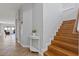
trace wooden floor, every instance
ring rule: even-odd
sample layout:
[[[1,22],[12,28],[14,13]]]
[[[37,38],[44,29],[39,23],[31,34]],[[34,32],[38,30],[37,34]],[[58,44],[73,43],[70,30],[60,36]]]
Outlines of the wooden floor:
[[[16,43],[14,36],[6,36],[6,38],[4,39],[0,39],[0,56],[39,56],[39,54],[38,53],[34,53],[29,50],[29,48],[23,48],[20,44]]]

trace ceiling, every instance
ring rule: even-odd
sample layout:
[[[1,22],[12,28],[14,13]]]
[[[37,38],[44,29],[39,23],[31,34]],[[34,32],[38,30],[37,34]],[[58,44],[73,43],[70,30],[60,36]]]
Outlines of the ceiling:
[[[22,4],[23,3],[0,3],[0,23],[9,23],[14,24],[15,22],[15,16],[17,11],[20,7]]]

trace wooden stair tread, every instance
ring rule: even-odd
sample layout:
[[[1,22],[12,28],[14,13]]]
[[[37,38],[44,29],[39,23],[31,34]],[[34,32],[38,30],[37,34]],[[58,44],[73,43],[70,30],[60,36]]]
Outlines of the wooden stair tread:
[[[65,31],[67,32],[63,31],[59,31],[59,33],[68,34],[72,33],[74,31]]]
[[[72,20],[65,21],[62,23],[75,23],[76,19],[74,19]]]
[[[66,35],[75,36],[79,36],[79,34],[68,33],[60,32],[55,33],[58,34]]]
[[[68,43],[56,40],[54,41],[56,42],[63,45],[69,46],[74,48],[78,48],[78,46],[72,44],[68,44]]]
[[[71,32],[72,34],[73,30],[58,30],[61,32]]]
[[[73,32],[59,32],[61,31],[57,32],[57,33],[62,34],[69,34],[73,35]]]
[[[60,38],[62,39],[58,38],[53,39],[55,40],[67,43],[69,44],[78,45],[78,40],[72,40],[72,41],[69,39],[64,39]],[[53,41],[52,40],[52,42],[53,42]]]
[[[63,24],[74,24],[76,22],[63,22]]]
[[[55,54],[50,51],[47,51],[43,54],[46,56],[57,56]]]
[[[64,20],[63,24],[74,24],[76,22],[72,21],[74,22],[65,22]]]
[[[79,36],[79,34],[75,33],[71,32],[73,33],[61,32],[56,32],[56,34],[61,34],[65,35],[63,34],[68,35]]]
[[[58,53],[62,53],[66,55],[72,56],[76,56],[78,55],[72,52],[59,47],[53,45],[49,46],[53,49],[55,49],[55,50],[60,52]]]
[[[61,30],[73,30],[73,27],[60,27]]]
[[[57,36],[64,36],[69,37],[74,39],[78,39],[79,37],[77,36],[72,36],[61,34],[57,34]]]
[[[54,37],[62,38],[74,40],[79,40],[71,37],[61,36],[56,36]]]
[[[70,25],[71,23],[71,25],[76,23],[74,22],[63,22],[62,25],[65,24]]]

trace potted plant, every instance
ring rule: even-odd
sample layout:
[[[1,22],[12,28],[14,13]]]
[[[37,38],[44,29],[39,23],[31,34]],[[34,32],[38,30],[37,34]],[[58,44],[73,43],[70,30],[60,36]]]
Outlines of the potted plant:
[[[36,30],[32,30],[32,35],[36,35]]]

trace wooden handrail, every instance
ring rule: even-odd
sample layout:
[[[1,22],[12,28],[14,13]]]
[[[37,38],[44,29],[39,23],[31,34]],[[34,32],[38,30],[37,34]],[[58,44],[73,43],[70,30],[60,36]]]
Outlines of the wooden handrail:
[[[76,32],[78,32],[77,27],[78,27],[79,19],[79,8],[78,11],[76,23]]]
[[[77,26],[78,28],[79,18],[79,10],[78,8],[77,15],[76,21],[74,26],[73,33],[78,33]]]

